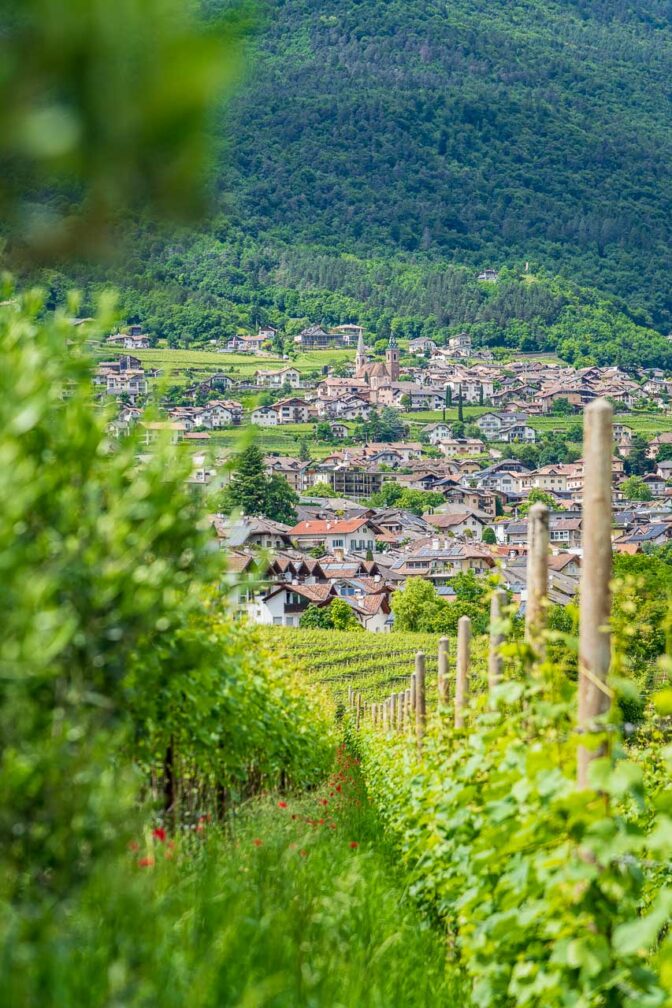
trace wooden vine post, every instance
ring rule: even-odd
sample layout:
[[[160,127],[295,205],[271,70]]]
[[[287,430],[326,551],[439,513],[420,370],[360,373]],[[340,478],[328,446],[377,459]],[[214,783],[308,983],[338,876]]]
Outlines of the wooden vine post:
[[[537,502],[530,509],[528,517],[527,595],[526,605],[525,634],[526,640],[535,650],[543,660],[545,652],[543,637],[548,586],[549,522],[549,511],[547,506]]]
[[[610,585],[612,565],[612,490],[613,412],[611,404],[606,399],[596,399],[586,409],[584,415],[584,470],[581,584],[580,593],[579,668],[578,712],[579,732],[585,734],[595,730],[595,720],[608,711],[612,694],[606,684],[611,659],[611,644],[609,626],[611,603]],[[579,745],[577,771],[578,787],[587,788],[589,763],[604,753],[604,746],[594,750]]]
[[[404,694],[400,692],[396,694],[397,718],[397,726],[400,730],[403,729],[404,723]]]
[[[463,728],[465,723],[465,710],[468,699],[469,689],[469,677],[471,630],[471,619],[467,616],[461,616],[458,622],[457,655],[455,697],[455,727],[459,729]]]
[[[439,709],[448,705],[449,701],[449,639],[446,637],[442,637],[439,642],[438,659],[438,676],[437,680],[438,692],[438,701]]]
[[[426,686],[425,663],[425,656],[423,652],[418,652],[415,659],[416,719],[415,725],[417,742],[419,750],[422,751],[422,745],[425,732],[426,720],[426,697],[425,690]]]
[[[501,680],[503,667],[503,659],[500,653],[500,649],[505,640],[501,627],[502,614],[507,601],[507,593],[502,589],[495,589],[492,595],[490,609],[490,626],[488,672],[488,685],[491,693]]]

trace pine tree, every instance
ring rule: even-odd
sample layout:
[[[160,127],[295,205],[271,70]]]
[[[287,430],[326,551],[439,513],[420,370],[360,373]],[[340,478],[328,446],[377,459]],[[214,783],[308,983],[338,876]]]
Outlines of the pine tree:
[[[282,523],[293,525],[296,521],[296,515],[295,506],[298,502],[299,498],[286,479],[278,474],[273,474],[267,482],[265,507],[263,512],[265,516]]]
[[[230,482],[223,494],[220,506],[225,513],[237,509],[249,516],[261,515],[265,514],[266,498],[266,491],[268,480],[262,453],[256,444],[251,444],[238,455],[234,463],[234,471]]]
[[[463,397],[462,386],[460,383],[459,387],[458,404],[458,418],[459,422],[464,423]]]
[[[292,524],[296,521],[295,505],[298,501],[298,497],[285,478],[278,474],[268,475],[261,451],[255,444],[251,444],[238,455],[234,463],[234,470],[231,481],[222,494],[219,503],[219,509],[225,513],[237,510],[248,516],[264,516],[283,523]]]

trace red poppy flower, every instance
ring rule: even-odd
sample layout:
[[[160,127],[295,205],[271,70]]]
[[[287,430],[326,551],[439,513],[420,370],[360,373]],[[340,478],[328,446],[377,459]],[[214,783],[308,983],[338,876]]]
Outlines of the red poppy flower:
[[[326,807],[329,804],[327,799],[321,799],[321,804]]]
[[[342,792],[342,785],[339,783],[340,784],[336,785],[336,791],[340,793]]]
[[[303,849],[299,851],[299,855],[302,857],[306,857],[308,856],[308,852],[304,849]]]
[[[165,842],[166,838],[166,833],[165,829],[161,827],[158,827],[153,830],[152,835],[153,837],[161,842]]]
[[[138,864],[139,867],[150,867],[154,865],[154,858],[149,856],[139,859]]]
[[[351,847],[350,848],[354,849],[358,848],[359,844],[355,841],[351,841],[349,845]]]
[[[287,807],[287,803],[284,801],[279,801],[278,803],[278,807],[281,809],[286,809]]]
[[[259,847],[263,845],[263,841],[259,838],[255,838],[253,841],[254,846]]]
[[[128,849],[133,852],[135,852],[139,850],[139,844],[137,841],[131,840],[128,845]]]

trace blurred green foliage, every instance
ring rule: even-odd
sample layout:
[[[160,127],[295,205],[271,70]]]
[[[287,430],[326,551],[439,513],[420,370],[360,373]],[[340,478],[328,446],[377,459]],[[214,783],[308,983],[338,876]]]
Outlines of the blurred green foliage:
[[[9,7],[0,39],[0,210],[13,213],[18,242],[24,252],[39,259],[55,254],[88,252],[103,245],[120,213],[139,209],[165,217],[190,217],[204,208],[204,179],[212,157],[207,126],[217,99],[228,93],[240,70],[240,19],[232,16],[203,20],[194,0],[66,0],[24,0]]]
[[[90,370],[80,334],[63,313],[39,322],[42,299],[37,292],[12,298],[0,308],[0,600],[4,628],[0,643],[0,794],[0,841],[3,897],[35,896],[35,887],[61,893],[87,874],[102,851],[123,841],[124,820],[143,780],[161,782],[168,750],[171,754],[173,816],[213,802],[216,788],[236,796],[249,780],[309,780],[320,774],[330,753],[330,735],[317,709],[285,678],[274,672],[264,650],[227,613],[224,554],[217,550],[198,504],[184,483],[191,464],[166,443],[144,454],[141,433],[113,446],[106,433],[106,417],[93,410]],[[94,327],[104,331],[112,317],[104,305]]]

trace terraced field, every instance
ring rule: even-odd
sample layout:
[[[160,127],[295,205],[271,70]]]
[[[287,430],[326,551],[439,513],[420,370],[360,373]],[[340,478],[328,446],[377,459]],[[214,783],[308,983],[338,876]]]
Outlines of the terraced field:
[[[310,682],[327,686],[334,694],[337,701],[346,701],[349,687],[362,692],[365,702],[382,700],[391,692],[400,690],[413,672],[415,656],[418,651],[425,652],[429,702],[436,701],[436,685],[439,635],[406,633],[379,634],[278,627],[264,627],[258,629],[264,642],[278,660],[298,670]],[[475,638],[472,642],[472,671],[475,689],[486,678],[486,638]],[[451,668],[454,664],[456,641],[450,640]]]

